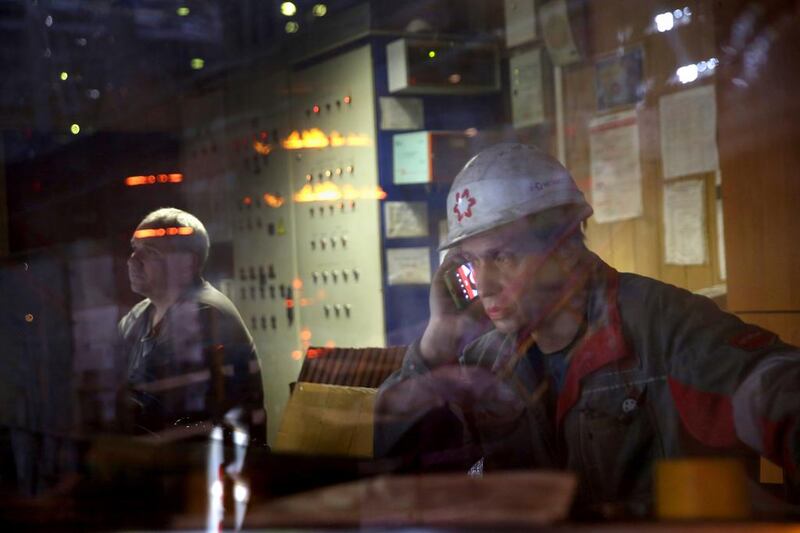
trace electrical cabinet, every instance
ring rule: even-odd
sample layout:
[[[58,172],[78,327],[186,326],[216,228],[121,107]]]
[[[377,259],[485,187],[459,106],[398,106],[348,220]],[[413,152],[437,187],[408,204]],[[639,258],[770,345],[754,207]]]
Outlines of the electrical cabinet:
[[[234,301],[255,341],[260,359],[268,421],[268,442],[274,442],[281,416],[289,397],[289,384],[297,378],[302,358],[298,337],[298,323],[295,306],[295,295],[300,283],[297,275],[296,238],[290,177],[290,153],[281,149],[281,139],[289,135],[289,112],[287,101],[288,78],[286,73],[276,73],[260,79],[251,76],[245,84],[230,79],[228,92],[230,99],[226,106],[226,149],[228,169],[234,177],[237,192],[229,199],[235,213],[233,228],[233,279],[227,285]]]
[[[285,151],[291,154],[291,178],[296,219],[298,266],[302,289],[298,293],[301,345],[350,346],[381,346],[385,344],[379,216],[379,201],[384,196],[378,184],[375,103],[373,81],[371,47],[364,46],[295,73],[291,80],[293,132],[284,144]]]
[[[366,46],[305,68],[253,81],[252,72],[244,83],[232,78],[227,91],[230,97],[225,107],[227,167],[237,187],[231,203],[235,212],[233,230],[234,279],[224,284],[254,337],[260,357],[269,422],[269,441],[273,443],[289,396],[289,384],[296,380],[305,351],[310,345],[377,346],[385,345],[380,244],[379,203],[383,193],[378,185],[375,134],[375,100],[370,47]]]

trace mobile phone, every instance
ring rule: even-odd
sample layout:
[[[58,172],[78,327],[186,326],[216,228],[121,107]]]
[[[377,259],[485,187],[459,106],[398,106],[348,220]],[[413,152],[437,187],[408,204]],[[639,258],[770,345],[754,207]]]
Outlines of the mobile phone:
[[[479,293],[477,285],[475,281],[473,266],[469,263],[465,263],[449,270],[445,274],[445,283],[458,309],[463,309],[469,306],[473,301],[479,297]]]

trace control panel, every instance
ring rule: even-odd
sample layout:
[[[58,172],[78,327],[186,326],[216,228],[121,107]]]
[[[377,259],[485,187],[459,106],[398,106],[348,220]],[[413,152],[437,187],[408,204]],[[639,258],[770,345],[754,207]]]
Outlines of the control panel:
[[[289,383],[295,380],[303,357],[299,346],[296,296],[303,282],[297,277],[296,239],[290,178],[290,154],[281,148],[281,140],[289,133],[288,108],[286,104],[287,78],[285,73],[259,79],[250,76],[246,83],[229,82],[233,88],[226,106],[226,141],[227,165],[234,178],[236,193],[228,199],[234,212],[233,235],[233,278],[229,284],[232,299],[235,303],[256,343],[260,359],[268,419],[269,442],[273,442],[289,395]]]
[[[379,214],[383,192],[378,183],[375,104],[370,46],[366,46],[296,71],[253,81],[252,71],[242,84],[230,79],[225,111],[227,168],[233,177],[237,193],[232,195],[234,268],[233,279],[224,284],[258,345],[269,418],[269,442],[274,441],[289,394],[289,384],[296,380],[306,350],[310,345],[360,347],[385,345]]]
[[[376,119],[371,50],[369,46],[364,46],[295,73],[292,77],[292,131],[283,146],[291,156],[291,179],[296,220],[298,267],[303,289],[298,302],[300,309],[300,340],[303,350],[310,345],[357,347],[385,345],[379,215],[380,200],[385,196],[378,183],[377,150],[375,135]]]

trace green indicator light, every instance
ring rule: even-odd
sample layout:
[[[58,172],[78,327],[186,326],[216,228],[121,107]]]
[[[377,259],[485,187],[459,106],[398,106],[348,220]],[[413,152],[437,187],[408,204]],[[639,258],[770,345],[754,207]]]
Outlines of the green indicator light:
[[[296,5],[292,2],[283,2],[280,7],[281,14],[285,16],[290,17],[294,15],[297,11]]]

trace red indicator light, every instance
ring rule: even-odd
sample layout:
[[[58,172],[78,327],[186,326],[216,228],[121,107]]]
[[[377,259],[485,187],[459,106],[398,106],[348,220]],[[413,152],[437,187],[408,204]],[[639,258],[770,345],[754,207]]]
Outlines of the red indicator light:
[[[252,198],[248,196],[247,196],[243,198],[243,201],[244,205],[248,205],[248,206],[252,204]]]
[[[315,104],[312,108],[313,113],[318,114],[320,111],[320,106]]]
[[[323,348],[310,348],[307,352],[307,358],[312,359],[323,357],[328,355],[329,351]]]
[[[350,99],[352,98],[348,95],[344,97],[343,100],[345,104],[350,104],[352,99]]]
[[[268,136],[267,132],[266,131],[262,131],[261,130],[260,135],[261,140],[267,140]]]

